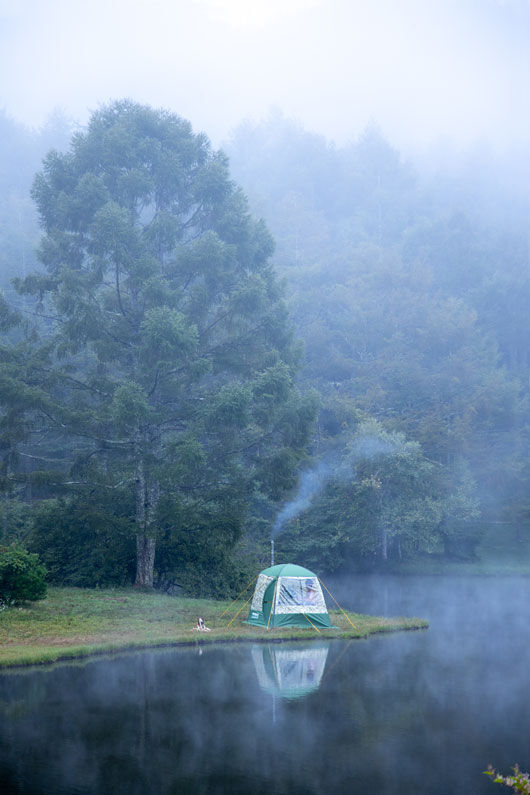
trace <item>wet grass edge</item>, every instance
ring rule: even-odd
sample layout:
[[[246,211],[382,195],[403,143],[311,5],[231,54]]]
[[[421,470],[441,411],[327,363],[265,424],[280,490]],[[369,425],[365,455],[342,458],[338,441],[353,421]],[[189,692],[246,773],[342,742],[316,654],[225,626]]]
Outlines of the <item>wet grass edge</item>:
[[[310,639],[363,639],[375,634],[424,629],[428,628],[428,622],[418,618],[386,618],[349,613],[353,622],[360,625],[355,628],[348,626],[346,618],[338,611],[330,611],[330,618],[338,629],[321,629],[318,633],[313,629],[277,628],[270,630],[248,627],[241,618],[230,628],[213,625],[221,620],[220,612],[226,604],[203,599],[197,600],[165,597],[164,608],[175,616],[163,616],[162,621],[172,621],[171,633],[168,638],[167,624],[158,630],[163,634],[157,635],[157,629],[133,624],[137,620],[144,621],[150,619],[147,607],[150,601],[148,594],[141,595],[142,602],[136,601],[137,595],[132,591],[102,591],[99,595],[102,601],[114,600],[118,602],[126,596],[131,598],[131,613],[101,616],[102,626],[106,621],[106,631],[110,638],[84,643],[69,642],[68,631],[61,634],[60,630],[48,638],[39,637],[39,621],[49,628],[45,621],[64,617],[64,604],[60,600],[71,595],[74,589],[54,589],[44,620],[40,614],[44,608],[32,606],[11,615],[9,623],[12,632],[2,627],[2,619],[6,613],[0,614],[0,628],[4,642],[0,648],[0,672],[36,666],[42,666],[106,655],[111,655],[151,649],[176,648],[236,643],[279,643],[289,641],[306,641]],[[207,615],[210,611],[213,633],[193,633],[193,637],[183,637],[191,629],[189,615],[193,613]],[[87,610],[85,615],[77,604],[66,621],[95,619],[94,611]],[[93,604],[98,597],[91,592],[76,589],[75,597],[79,599],[86,597]],[[112,639],[112,630],[118,635],[126,629],[137,638]],[[25,625],[31,632],[21,636],[25,642],[18,643],[17,630]],[[160,605],[161,596],[152,595],[153,607]],[[77,625],[66,629],[70,631],[77,629]]]

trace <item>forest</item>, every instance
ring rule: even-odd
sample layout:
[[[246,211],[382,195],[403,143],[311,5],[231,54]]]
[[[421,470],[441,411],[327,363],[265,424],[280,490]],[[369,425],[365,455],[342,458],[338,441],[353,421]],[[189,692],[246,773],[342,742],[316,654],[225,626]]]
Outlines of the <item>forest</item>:
[[[180,116],[126,100],[100,107],[83,130],[57,113],[40,130],[31,130],[0,113],[0,357],[0,473],[2,545],[16,543],[40,556],[51,582],[92,587],[132,583],[204,596],[233,595],[268,555],[271,535],[281,556],[324,572],[383,567],[433,556],[472,561],[485,529],[512,526],[525,535],[530,520],[529,483],[530,297],[527,175],[513,152],[504,156],[479,145],[465,154],[448,149],[411,160],[398,151],[374,124],[341,148],[275,111],[262,121],[242,123],[219,151]]]

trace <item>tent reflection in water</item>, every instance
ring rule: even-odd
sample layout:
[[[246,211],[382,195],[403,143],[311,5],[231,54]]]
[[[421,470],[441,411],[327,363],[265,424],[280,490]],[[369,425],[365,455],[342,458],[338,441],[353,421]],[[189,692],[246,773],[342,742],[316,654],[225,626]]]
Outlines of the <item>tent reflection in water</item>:
[[[300,643],[274,645],[270,644],[264,645],[260,644],[252,647],[252,657],[260,687],[266,692],[284,699],[297,699],[316,691],[319,687],[324,673],[329,647],[329,642],[323,641],[300,647]]]
[[[315,629],[332,627],[321,586],[317,576],[309,570],[294,564],[280,564],[265,569],[258,576],[247,622],[252,625],[270,628],[295,626]]]

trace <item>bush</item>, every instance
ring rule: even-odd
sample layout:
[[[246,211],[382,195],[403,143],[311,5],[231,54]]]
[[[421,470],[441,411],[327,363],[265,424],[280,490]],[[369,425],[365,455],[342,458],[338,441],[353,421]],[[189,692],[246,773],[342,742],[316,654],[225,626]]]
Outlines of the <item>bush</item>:
[[[0,506],[0,525],[3,529],[3,542],[6,545],[16,542],[26,546],[25,540],[30,532],[32,509],[28,503],[14,499],[9,499]]]
[[[9,546],[0,546],[0,602],[7,604],[13,601],[34,601],[45,598],[47,590],[45,579],[46,575],[46,568],[39,560],[38,555],[30,553],[18,544],[13,544]]]
[[[123,586],[133,581],[135,568],[135,545],[134,524],[130,517],[131,507],[125,502],[117,499],[105,501],[104,495],[99,495],[91,500],[77,499],[63,499],[43,501],[34,513],[32,534],[28,540],[29,549],[38,553],[47,568],[49,582],[65,586],[94,587]]]
[[[246,558],[240,555],[238,543],[241,532],[241,517],[224,504],[220,503],[189,500],[185,502],[166,499],[161,502],[159,517],[162,533],[157,542],[156,573],[156,587],[166,590],[171,590],[178,586],[182,588],[187,596],[218,599],[235,597],[252,577],[255,569]]]

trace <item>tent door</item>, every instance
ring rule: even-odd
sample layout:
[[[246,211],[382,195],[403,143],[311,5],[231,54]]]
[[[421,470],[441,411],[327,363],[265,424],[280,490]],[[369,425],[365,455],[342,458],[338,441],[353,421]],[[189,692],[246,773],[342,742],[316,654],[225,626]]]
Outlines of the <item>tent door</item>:
[[[275,588],[277,580],[278,579],[274,579],[268,586],[264,593],[263,602],[263,614],[265,622],[268,623],[271,610],[273,606],[273,601],[275,593]]]

